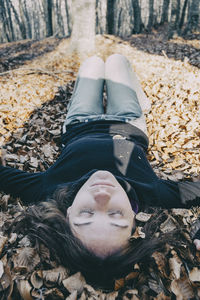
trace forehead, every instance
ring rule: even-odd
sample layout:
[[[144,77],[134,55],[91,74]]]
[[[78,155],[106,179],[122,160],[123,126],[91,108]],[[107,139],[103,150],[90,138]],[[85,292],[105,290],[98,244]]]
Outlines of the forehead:
[[[119,232],[119,229],[115,228],[110,231],[100,230],[101,231],[91,230],[90,232],[89,228],[87,229],[89,230],[76,232],[75,235],[88,249],[93,251],[96,255],[105,256],[114,252],[122,247],[127,244],[129,239],[131,235],[131,233],[127,230]]]

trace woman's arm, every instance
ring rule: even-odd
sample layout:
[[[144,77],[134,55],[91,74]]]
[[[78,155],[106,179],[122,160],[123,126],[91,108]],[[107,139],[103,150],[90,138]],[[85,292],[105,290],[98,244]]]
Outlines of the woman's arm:
[[[183,182],[178,182],[178,187],[179,187],[181,202],[184,203],[182,204],[190,207],[193,206],[199,206],[200,204],[200,181],[194,182],[190,182],[187,181]]]
[[[13,195],[15,197],[20,197],[24,204],[27,204],[36,202],[40,200],[43,190],[42,173],[30,173],[26,172],[13,168],[2,166],[0,164],[0,191],[4,191],[5,193]]]
[[[193,206],[199,206],[200,204],[200,181],[196,182],[191,182],[187,181],[183,182],[175,182],[175,181],[159,179],[157,185],[157,196],[158,200],[157,204],[159,207],[159,205],[164,208],[174,208],[178,207],[183,208],[189,208]]]
[[[200,228],[195,235],[193,239],[194,243],[196,247],[196,249],[200,251]]]

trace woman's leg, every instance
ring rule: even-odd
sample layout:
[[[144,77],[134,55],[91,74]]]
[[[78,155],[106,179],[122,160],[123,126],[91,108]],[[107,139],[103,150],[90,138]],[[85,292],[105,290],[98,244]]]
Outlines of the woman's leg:
[[[70,102],[68,108],[68,112],[64,126],[68,124],[75,120],[90,116],[102,114],[104,113],[103,102],[103,92],[104,84],[105,68],[105,64],[103,60],[97,56],[93,56],[85,60],[81,66],[79,70],[72,97],[71,96]]]
[[[130,63],[126,57],[120,54],[113,54],[106,60],[105,67],[105,75],[107,90],[107,94],[109,99],[108,106],[108,112],[112,111],[116,113],[119,112],[119,107],[122,108],[121,105],[128,104],[128,109],[130,105],[135,105],[134,108],[139,110],[138,105],[139,104],[143,112],[147,112],[150,110],[151,106],[149,101],[142,89],[139,81],[135,73],[132,68]]]
[[[131,66],[127,58],[122,55],[118,54],[113,54],[106,60],[105,67],[105,76],[107,91],[107,115],[114,115],[124,117],[128,119],[130,123],[140,128],[146,133],[146,124],[143,112],[141,111],[146,111],[150,110],[150,104],[148,99],[143,92],[140,84],[138,79]]]

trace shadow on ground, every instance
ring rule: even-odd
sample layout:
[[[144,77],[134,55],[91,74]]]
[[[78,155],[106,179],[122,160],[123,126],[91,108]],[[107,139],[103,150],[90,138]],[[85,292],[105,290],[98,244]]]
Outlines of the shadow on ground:
[[[18,168],[25,171],[36,172],[45,171],[56,160],[60,153],[61,143],[61,129],[65,119],[67,110],[67,104],[71,96],[73,90],[74,82],[72,81],[65,86],[61,86],[56,96],[51,100],[42,104],[41,107],[36,108],[32,113],[30,117],[23,125],[23,127],[19,128],[11,134],[9,141],[3,146],[4,160],[7,166]]]
[[[164,56],[163,55],[173,59],[178,60],[184,61],[186,58],[190,64],[199,68],[200,68],[200,34],[194,34],[189,36],[185,39],[176,38],[171,40],[167,40],[167,38],[164,33],[154,32],[155,33],[146,34],[132,35],[131,37],[124,39],[127,41],[134,47],[138,49],[147,53]],[[195,40],[192,45],[190,40]]]
[[[23,65],[27,62],[32,60],[37,57],[41,56],[46,53],[54,50],[61,40],[60,38],[55,38],[51,37],[53,38],[48,38],[40,41],[34,40],[26,40],[17,42],[2,44],[0,46],[0,72],[3,72],[17,68],[22,65]]]

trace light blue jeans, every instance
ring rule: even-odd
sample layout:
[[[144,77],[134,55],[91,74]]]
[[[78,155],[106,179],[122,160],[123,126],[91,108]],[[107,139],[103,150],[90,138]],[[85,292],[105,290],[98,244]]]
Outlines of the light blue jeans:
[[[138,82],[134,82],[132,75],[133,71],[128,60],[123,56],[119,54],[113,54],[106,60],[106,64],[101,58],[95,56],[88,58],[80,67],[73,93],[68,106],[68,110],[65,122],[63,128],[64,133],[66,130],[66,125],[81,122],[87,122],[91,120],[116,120],[130,123],[138,127],[146,133],[146,124],[138,98],[135,90],[138,90]],[[103,104],[103,99],[104,83],[106,84],[107,100],[106,110]]]

